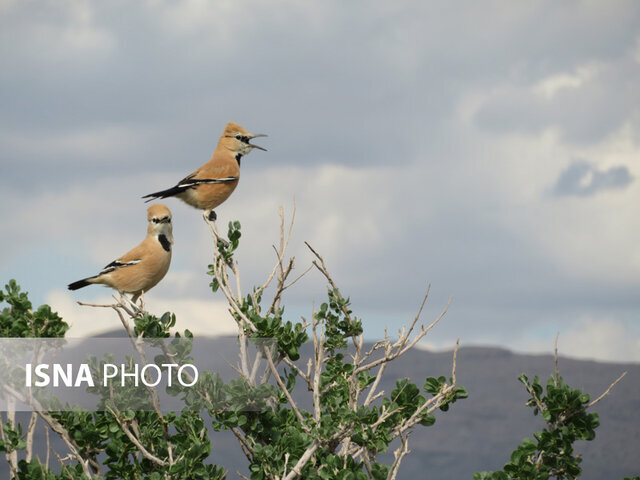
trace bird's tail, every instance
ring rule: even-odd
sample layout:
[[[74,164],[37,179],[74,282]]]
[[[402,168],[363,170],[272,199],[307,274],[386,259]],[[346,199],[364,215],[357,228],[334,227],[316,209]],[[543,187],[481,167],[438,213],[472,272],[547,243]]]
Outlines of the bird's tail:
[[[155,199],[160,198],[166,198],[174,196],[185,191],[189,187],[175,186],[174,187],[161,191],[156,192],[154,193],[148,194],[140,198],[147,199],[146,202],[149,202]]]
[[[93,282],[89,281],[95,278],[96,278],[95,276],[93,277],[88,277],[72,283],[68,285],[68,289],[71,290],[76,290],[87,286],[93,284]]]

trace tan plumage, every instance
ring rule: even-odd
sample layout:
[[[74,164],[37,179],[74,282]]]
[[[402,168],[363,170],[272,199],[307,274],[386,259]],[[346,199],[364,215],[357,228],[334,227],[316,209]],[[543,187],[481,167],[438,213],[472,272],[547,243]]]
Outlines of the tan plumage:
[[[238,124],[228,122],[214,152],[210,160],[171,188],[143,196],[151,200],[155,198],[165,198],[175,196],[190,205],[198,209],[209,211],[209,218],[215,219],[214,209],[225,201],[235,189],[239,180],[241,158],[255,148],[265,150],[264,148],[250,144],[250,140],[257,137],[266,136],[262,134],[251,134]]]
[[[147,210],[148,225],[146,238],[138,246],[109,264],[97,275],[74,282],[67,286],[71,290],[76,290],[91,284],[102,284],[115,289],[122,293],[133,293],[132,301],[135,302],[143,292],[146,292],[156,285],[166,274],[169,268],[171,259],[171,246],[173,242],[171,218],[171,211],[163,204],[153,204]]]

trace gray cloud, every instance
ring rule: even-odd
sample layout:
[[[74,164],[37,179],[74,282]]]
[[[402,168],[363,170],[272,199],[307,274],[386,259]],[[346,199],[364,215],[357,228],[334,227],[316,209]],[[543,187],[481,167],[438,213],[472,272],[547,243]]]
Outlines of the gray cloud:
[[[477,112],[475,120],[481,128],[500,133],[515,132],[537,134],[548,128],[557,128],[568,141],[580,144],[595,144],[617,130],[631,117],[639,113],[640,91],[636,87],[640,79],[640,71],[634,59],[628,58],[627,60],[606,65],[598,72],[575,87],[560,89],[550,99],[535,93],[535,82],[524,85],[509,85],[490,97]],[[617,85],[615,89],[609,88],[613,84]],[[632,47],[634,43],[630,42],[628,49]]]
[[[565,170],[560,175],[553,190],[554,194],[558,196],[590,196],[602,191],[619,189],[623,189],[629,186],[633,182],[633,177],[626,166],[617,166],[602,170],[586,161],[575,161]]]
[[[129,158],[108,144],[97,153],[140,172],[150,160],[158,168],[170,168],[178,163],[195,167],[211,153],[221,124],[231,119],[270,134],[276,163],[313,165],[331,158],[345,164],[362,166],[407,163],[416,151],[437,153],[446,141],[457,142],[457,125],[448,123],[460,97],[470,90],[508,81],[520,86],[589,60],[617,57],[632,45],[640,16],[635,1],[583,8],[577,3],[538,2],[533,6],[503,3],[498,16],[473,2],[443,7],[429,2],[370,2],[365,10],[359,3],[327,2],[311,7],[293,3],[278,9],[252,1],[228,10],[211,6],[188,16],[189,7],[163,2],[135,3],[123,16],[117,3],[89,2],[83,11],[45,0],[37,10],[30,2],[13,2],[1,16],[0,43],[10,45],[0,73],[1,126],[7,134],[29,137],[36,146],[42,137],[97,131],[123,125],[133,132],[144,130]],[[559,114],[558,123],[584,137],[603,124],[609,132],[639,102],[630,97],[639,79],[631,77],[622,85],[623,75],[615,80],[620,88],[588,92],[549,109],[521,98],[521,92],[499,96],[479,113],[479,123],[487,128],[540,130]],[[87,154],[75,155],[43,145],[39,152],[9,148],[4,157],[34,163],[83,162]],[[77,176],[90,177],[92,172],[79,170]]]

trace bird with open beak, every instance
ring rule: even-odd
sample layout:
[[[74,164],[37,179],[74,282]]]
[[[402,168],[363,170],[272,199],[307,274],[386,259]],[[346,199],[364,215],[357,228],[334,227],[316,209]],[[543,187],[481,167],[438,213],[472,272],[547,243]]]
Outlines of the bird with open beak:
[[[149,201],[156,198],[176,197],[197,209],[204,210],[209,220],[216,220],[214,209],[225,201],[235,189],[239,182],[241,159],[254,149],[266,151],[266,149],[250,143],[251,139],[267,136],[263,134],[251,134],[241,126],[230,121],[226,126],[214,152],[210,160],[180,181],[177,185],[168,189],[146,195],[141,198],[149,198]]]

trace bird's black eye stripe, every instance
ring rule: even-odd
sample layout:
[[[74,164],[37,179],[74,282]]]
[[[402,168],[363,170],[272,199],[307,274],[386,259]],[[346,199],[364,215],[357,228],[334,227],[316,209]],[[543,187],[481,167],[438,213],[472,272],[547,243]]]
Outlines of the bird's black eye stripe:
[[[237,139],[245,143],[248,143],[250,139],[248,136],[244,136],[240,134],[238,134],[234,137]]]
[[[166,223],[171,223],[171,219],[169,216],[165,216],[160,219],[156,217],[153,217],[152,219],[153,223],[159,223],[163,222]]]
[[[154,217],[152,219],[153,223],[158,223],[160,220],[158,218]]]

